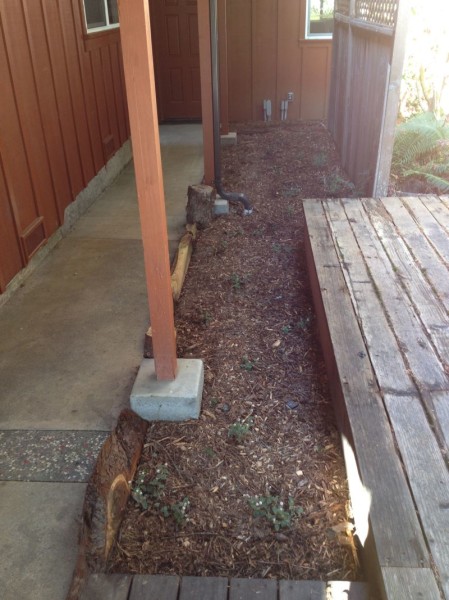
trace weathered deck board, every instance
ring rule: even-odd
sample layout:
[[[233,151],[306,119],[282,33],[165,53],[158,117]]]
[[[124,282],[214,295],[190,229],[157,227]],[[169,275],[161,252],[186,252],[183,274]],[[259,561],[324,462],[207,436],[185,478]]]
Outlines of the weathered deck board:
[[[441,596],[433,573],[430,569],[415,569],[393,568],[382,568],[382,575],[387,595],[391,600],[441,600]],[[409,591],[413,589],[413,594]]]
[[[413,217],[417,222],[422,232],[424,233],[441,257],[449,264],[449,247],[447,241],[447,237],[448,233],[444,230],[423,202],[421,198],[412,197],[408,197],[403,199],[405,205],[411,213]]]
[[[425,544],[401,462],[396,452],[393,437],[367,353],[366,347],[356,319],[323,210],[320,203],[308,203],[306,213],[308,230],[313,249],[314,264],[309,263],[309,267],[319,270],[319,290],[314,289],[314,279],[312,275],[312,286],[316,303],[322,302],[328,325],[333,357],[337,367],[336,374],[330,373],[331,385],[336,376],[340,381],[346,403],[346,410],[350,431],[344,433],[354,440],[362,483],[372,495],[369,509],[371,528],[374,535],[377,554],[381,565],[410,566],[419,566],[427,563]],[[329,353],[325,351],[325,358],[329,359]]]
[[[433,403],[435,407],[435,412],[447,447],[449,447],[449,392],[444,392],[442,393],[436,393],[432,395]]]
[[[416,503],[434,561],[440,573],[441,581],[445,594],[449,598],[449,473],[443,457],[434,435],[431,430],[422,406],[413,399],[406,397],[394,397],[386,394],[385,400],[388,411],[405,466]]]
[[[324,582],[316,581],[281,581],[279,585],[279,600],[326,600],[326,585]]]
[[[316,581],[281,581],[279,584],[279,600],[369,600],[368,587],[363,583],[355,582],[333,581],[328,583]]]
[[[132,578],[132,575],[119,575],[95,574],[90,576],[84,589],[80,595],[80,600],[128,600],[128,596]]]
[[[370,351],[370,356],[380,385],[386,390],[408,390],[411,394],[415,389],[404,361],[398,361],[398,344],[382,306],[380,297],[373,284],[356,239],[350,226],[342,205],[335,202],[328,202],[324,204],[335,245],[339,252],[341,262],[344,267],[342,271],[349,291],[352,295],[352,301],[363,330],[367,346]],[[379,329],[384,333],[379,337]]]
[[[436,196],[425,196],[420,199],[428,209],[439,224],[445,229],[447,234],[449,235],[449,206],[442,202],[440,198]]]
[[[253,579],[230,579],[223,577],[182,577],[166,575],[138,575],[92,574],[88,579],[86,586],[79,600],[274,600],[282,600],[369,600],[369,586],[363,582],[331,581],[327,582],[317,581],[297,581]]]
[[[431,600],[441,597],[437,581],[449,600],[449,474],[446,455],[449,435],[449,322],[449,200],[426,198],[305,201],[306,220],[309,237],[306,244],[313,293],[331,386],[337,407],[344,434],[352,434],[344,444],[351,493],[369,488],[373,498],[369,510],[371,545],[379,568],[378,575],[383,597],[389,600],[423,598]],[[385,489],[394,477],[397,469],[401,484],[394,492]],[[388,549],[409,546],[410,554],[389,553]],[[359,472],[361,483],[351,482],[353,469]],[[393,526],[393,541],[384,531]],[[431,569],[435,566],[437,579]]]
[[[153,598],[157,598],[157,600],[177,600],[178,596],[179,580],[178,576],[148,575],[134,575],[129,600],[148,600]]]
[[[397,230],[416,262],[420,267],[423,274],[435,290],[438,290],[438,295],[446,310],[449,310],[449,279],[447,276],[447,269],[442,260],[428,240],[422,233],[417,224],[399,198],[386,198],[381,200],[384,207],[392,219]]]
[[[228,594],[228,582],[226,578],[210,577],[183,577],[180,593],[179,600],[209,600],[213,598],[215,600],[227,600]]]
[[[423,327],[408,297],[404,293],[397,276],[378,238],[370,224],[360,202],[356,200],[344,200],[344,206],[348,219],[359,243],[363,255],[370,272],[375,288],[381,296],[385,312],[393,327],[407,361],[414,375],[422,389],[435,390],[443,390],[448,389],[448,379],[443,367],[428,340]],[[388,285],[384,285],[387,277]]]
[[[362,583],[357,582],[335,581],[327,583],[327,591],[329,600],[368,600],[369,596],[368,593],[368,589],[366,585]]]
[[[369,216],[377,234],[390,260],[394,266],[396,273],[407,293],[428,334],[437,350],[441,361],[446,356],[449,346],[449,316],[447,311],[436,294],[434,289],[428,282],[414,260],[402,239],[393,228],[391,223],[386,219],[382,205],[374,200],[369,200],[364,203],[368,210]]]
[[[277,600],[277,591],[278,585],[277,581],[260,579],[231,579],[229,594],[229,600]]]

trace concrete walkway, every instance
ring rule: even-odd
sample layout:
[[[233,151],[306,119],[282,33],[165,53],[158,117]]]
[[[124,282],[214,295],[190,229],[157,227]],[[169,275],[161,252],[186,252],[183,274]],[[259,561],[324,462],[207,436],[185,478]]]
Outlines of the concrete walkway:
[[[128,405],[130,391],[142,357],[143,341],[149,320],[133,168],[131,163],[32,274],[0,311],[0,530],[2,534],[2,558],[0,565],[1,596],[3,600],[57,600],[65,598],[71,578],[77,549],[78,521],[86,484],[98,451],[122,408]],[[184,225],[187,185],[201,181],[203,168],[201,125],[177,125],[161,127],[161,139],[169,232],[172,254]]]

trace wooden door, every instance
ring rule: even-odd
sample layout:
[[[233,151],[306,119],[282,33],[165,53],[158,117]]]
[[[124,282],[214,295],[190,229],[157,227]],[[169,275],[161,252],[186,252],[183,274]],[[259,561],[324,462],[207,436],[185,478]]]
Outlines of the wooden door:
[[[201,120],[201,99],[198,31],[197,0],[150,0],[154,59],[155,65],[159,120],[163,121],[178,120]]]

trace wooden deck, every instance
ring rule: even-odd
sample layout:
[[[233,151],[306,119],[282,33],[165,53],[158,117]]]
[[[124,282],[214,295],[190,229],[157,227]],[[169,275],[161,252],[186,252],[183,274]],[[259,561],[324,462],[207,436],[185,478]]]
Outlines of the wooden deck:
[[[307,257],[322,342],[339,423],[343,435],[345,456],[357,530],[368,567],[372,568],[384,598],[397,600],[449,598],[449,474],[448,470],[449,410],[449,197],[427,197],[304,201],[308,232]]]
[[[232,579],[213,577],[192,577],[129,575],[100,575],[90,575],[85,589],[81,595],[80,600],[368,600],[368,588],[364,583],[304,581],[281,581],[261,579]]]

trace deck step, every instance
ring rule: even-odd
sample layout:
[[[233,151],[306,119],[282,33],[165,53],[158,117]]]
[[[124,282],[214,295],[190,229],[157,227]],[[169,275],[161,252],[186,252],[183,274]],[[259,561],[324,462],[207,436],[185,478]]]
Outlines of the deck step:
[[[95,574],[90,576],[79,600],[371,600],[367,584],[362,582],[332,581],[327,582],[315,581],[292,581],[282,580],[209,577],[184,577],[157,575],[123,575]]]

